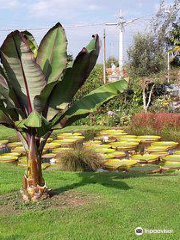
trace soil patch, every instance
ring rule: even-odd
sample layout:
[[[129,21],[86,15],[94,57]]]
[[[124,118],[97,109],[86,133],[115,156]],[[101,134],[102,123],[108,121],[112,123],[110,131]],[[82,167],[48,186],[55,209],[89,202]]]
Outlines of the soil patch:
[[[47,199],[42,200],[36,203],[24,203],[21,198],[19,191],[13,192],[6,194],[0,195],[0,216],[4,215],[15,214],[20,214],[21,212],[28,211],[44,210],[48,208],[51,209],[63,209],[69,207],[77,208],[87,204],[89,204],[96,201],[99,197],[100,196],[92,195],[88,194],[88,195],[78,191],[70,190],[65,192],[64,192],[57,195],[52,192],[51,197]]]

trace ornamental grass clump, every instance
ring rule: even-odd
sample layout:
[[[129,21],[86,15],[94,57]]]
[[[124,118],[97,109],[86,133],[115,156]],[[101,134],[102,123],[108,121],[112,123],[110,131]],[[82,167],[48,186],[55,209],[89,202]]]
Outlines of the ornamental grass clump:
[[[97,169],[102,167],[103,158],[98,153],[93,150],[85,149],[77,149],[73,150],[70,150],[65,152],[61,155],[59,156],[60,160],[60,163],[62,170],[67,171],[96,171]]]

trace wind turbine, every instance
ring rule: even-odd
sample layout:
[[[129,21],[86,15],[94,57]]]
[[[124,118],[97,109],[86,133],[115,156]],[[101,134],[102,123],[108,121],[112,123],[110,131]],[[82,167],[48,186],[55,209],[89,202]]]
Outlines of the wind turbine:
[[[104,25],[111,26],[117,26],[119,30],[119,64],[120,78],[122,78],[123,74],[123,40],[125,28],[125,26],[134,22],[135,21],[141,19],[139,18],[135,18],[131,20],[124,20],[123,13],[123,12],[121,9],[120,12],[118,19],[119,19],[117,23],[107,23]]]

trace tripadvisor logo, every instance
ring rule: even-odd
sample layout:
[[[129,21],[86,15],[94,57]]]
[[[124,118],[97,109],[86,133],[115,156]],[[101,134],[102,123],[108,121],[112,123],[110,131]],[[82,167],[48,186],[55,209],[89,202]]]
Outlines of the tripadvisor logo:
[[[148,229],[144,229],[144,233],[152,234],[153,233],[173,233],[173,230],[169,230],[163,229],[164,230],[160,229],[156,230],[156,229],[154,230],[150,229],[152,230]],[[135,230],[136,235],[142,235],[143,233],[143,229],[141,227],[137,227]]]
[[[135,230],[136,235],[142,235],[143,233],[143,229],[141,227],[137,227]]]

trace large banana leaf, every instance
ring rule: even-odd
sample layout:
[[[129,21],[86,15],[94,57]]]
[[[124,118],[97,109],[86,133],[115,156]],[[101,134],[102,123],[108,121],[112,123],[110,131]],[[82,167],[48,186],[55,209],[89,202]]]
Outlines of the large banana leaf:
[[[20,106],[25,108],[27,112],[31,112],[33,108],[34,101],[34,97],[40,94],[41,91],[44,87],[46,83],[45,78],[42,71],[38,65],[35,61],[32,51],[31,51],[27,42],[22,33],[15,31],[8,35],[1,48],[1,60],[6,72],[8,79],[8,85],[11,86],[16,96]]]
[[[104,85],[91,92],[80,100],[78,101],[63,114],[64,115],[57,114],[52,121],[52,126],[56,125],[56,124],[60,123],[64,126],[66,126],[72,123],[82,117],[86,116],[90,113],[92,113],[97,110],[97,108],[105,102],[116,96],[121,93],[126,89],[128,85],[126,81],[125,80],[121,80],[116,82]]]
[[[74,62],[72,67],[67,69],[62,79],[54,88],[49,100],[49,106],[54,109],[58,108],[63,109],[71,102],[73,97],[79,89],[84,83],[88,77],[95,65],[99,54],[100,49],[99,36],[94,34],[93,38],[86,48],[83,48],[81,52],[79,53]]]
[[[27,31],[23,31],[22,33],[26,39],[32,52],[34,53],[34,58],[38,57],[37,56],[38,50],[38,46],[35,39],[32,34],[28,31],[26,30]]]
[[[1,109],[0,111],[0,124],[1,124],[10,128],[14,128],[14,124],[15,125],[13,121],[9,118],[9,116],[5,114]]]
[[[28,118],[21,121],[16,122],[16,124],[17,128],[22,129],[27,132],[31,132],[31,131],[33,128],[35,132],[36,131],[37,136],[41,137],[42,136],[46,134],[50,129],[51,125],[45,118],[36,111],[35,110],[31,112],[31,113],[28,117]]]
[[[8,85],[4,77],[4,74],[2,73],[3,74],[2,76],[0,72],[0,99],[3,99],[6,104],[6,106],[7,104],[9,108],[14,108],[15,106],[13,100],[10,98],[9,93]]]
[[[60,23],[57,23],[54,27],[50,29],[41,42],[38,50],[37,63],[39,64],[43,71],[47,82],[49,83],[58,80],[62,72],[66,66],[67,64],[67,52],[66,54],[67,46],[67,41],[64,29]]]

